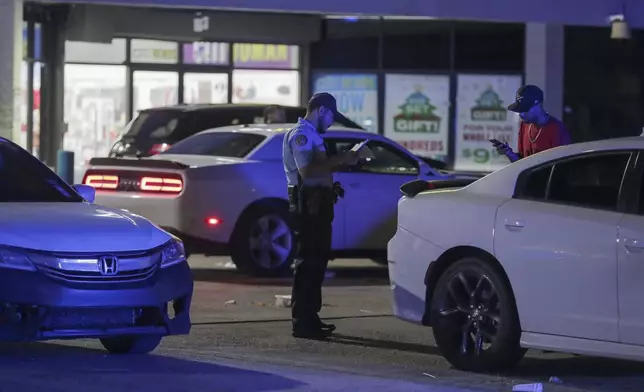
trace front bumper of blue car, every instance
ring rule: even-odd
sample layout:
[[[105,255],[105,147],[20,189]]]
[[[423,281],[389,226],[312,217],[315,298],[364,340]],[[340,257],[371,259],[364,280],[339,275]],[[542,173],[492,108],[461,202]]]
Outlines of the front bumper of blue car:
[[[41,269],[30,271],[0,268],[0,341],[33,341],[54,339],[97,338],[120,336],[153,334],[162,336],[188,334],[191,326],[190,308],[194,285],[191,271],[186,260],[167,267],[156,267],[140,273],[135,279],[131,278],[94,281]]]

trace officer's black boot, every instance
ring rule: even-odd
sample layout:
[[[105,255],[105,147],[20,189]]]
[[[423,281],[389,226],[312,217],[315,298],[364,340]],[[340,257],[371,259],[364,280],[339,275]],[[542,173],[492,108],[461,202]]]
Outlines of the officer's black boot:
[[[317,322],[319,326],[320,329],[326,332],[331,333],[336,330],[336,326],[333,324],[328,324],[323,322],[318,315],[317,320]]]
[[[311,320],[310,322],[303,322],[294,320],[293,325],[293,330],[292,335],[297,338],[312,339],[324,339],[331,335],[332,330],[327,329],[323,329],[322,326],[315,322],[315,320]]]

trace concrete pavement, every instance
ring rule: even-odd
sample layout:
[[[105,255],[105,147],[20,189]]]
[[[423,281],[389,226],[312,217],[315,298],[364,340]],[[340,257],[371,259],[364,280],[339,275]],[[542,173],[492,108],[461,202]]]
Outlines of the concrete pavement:
[[[274,306],[274,294],[288,294],[290,282],[286,279],[272,281],[245,277],[229,269],[210,269],[211,265],[225,264],[226,260],[196,258],[190,262],[195,266],[196,287],[192,312],[194,325],[191,335],[167,338],[154,354],[142,356],[107,356],[97,341],[83,340],[37,344],[0,344],[0,392],[11,391],[140,391],[206,391],[210,392],[231,391],[249,392],[262,391],[402,391],[453,392],[476,391],[511,391],[514,384],[542,382],[546,392],[611,391],[642,391],[644,383],[644,364],[631,362],[531,352],[512,375],[479,375],[453,370],[439,354],[432,339],[431,329],[406,323],[392,317],[386,270],[374,267],[370,262],[335,262],[336,276],[326,281],[323,317],[332,318],[339,332],[328,342],[297,340],[290,336],[289,309]],[[558,376],[564,384],[548,383],[550,376]]]

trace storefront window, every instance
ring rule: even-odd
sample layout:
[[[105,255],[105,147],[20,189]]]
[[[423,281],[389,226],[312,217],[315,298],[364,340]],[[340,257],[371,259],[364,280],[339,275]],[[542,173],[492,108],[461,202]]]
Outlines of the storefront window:
[[[440,75],[386,74],[385,82],[384,135],[399,143],[415,154],[444,161],[448,159],[450,91],[450,76]]]
[[[378,123],[378,79],[376,74],[330,74],[320,73],[313,76],[314,84],[313,93],[323,92],[327,92],[331,94],[336,98],[339,111],[352,120],[367,130],[371,132],[377,133],[379,128]]]
[[[299,104],[300,98],[300,89],[299,72],[295,71],[274,71],[252,70],[233,70],[233,103],[246,103],[277,104],[287,106],[295,106]]]
[[[179,78],[178,73],[174,72],[142,71],[135,71],[133,74],[133,106],[134,114],[139,111],[145,109],[173,105],[178,104],[178,90]]]
[[[184,103],[228,103],[228,74],[185,73],[184,78]]]
[[[121,64],[125,62],[126,58],[126,39],[113,39],[111,43],[102,43],[67,41],[65,41],[65,60],[69,63],[93,63],[116,64]]]
[[[178,43],[174,42],[150,40],[131,39],[131,62],[136,63],[172,64],[178,64]]]
[[[241,68],[272,69],[297,69],[299,65],[299,46],[264,44],[237,43],[233,45],[233,50],[234,68]]]
[[[76,179],[82,174],[83,168],[87,161],[93,157],[106,156],[127,121],[126,88],[126,67],[119,65],[92,65],[66,64],[65,69],[65,121],[67,125],[67,131],[64,137],[64,149],[75,152],[75,163]]]
[[[184,43],[182,48],[183,52],[183,62],[187,64],[214,65],[229,65],[229,55],[230,45],[227,43],[199,42],[194,42],[192,43]]]

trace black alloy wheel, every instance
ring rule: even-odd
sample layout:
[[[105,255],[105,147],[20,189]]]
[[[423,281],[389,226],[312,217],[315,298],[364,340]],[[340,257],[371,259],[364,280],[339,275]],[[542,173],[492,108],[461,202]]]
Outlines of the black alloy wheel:
[[[466,258],[457,262],[447,269],[438,282],[433,296],[432,313],[434,336],[440,351],[451,364],[458,369],[474,371],[502,371],[510,369],[518,363],[526,351],[520,347],[520,337],[521,333],[516,306],[505,278],[491,266],[475,258]]]

